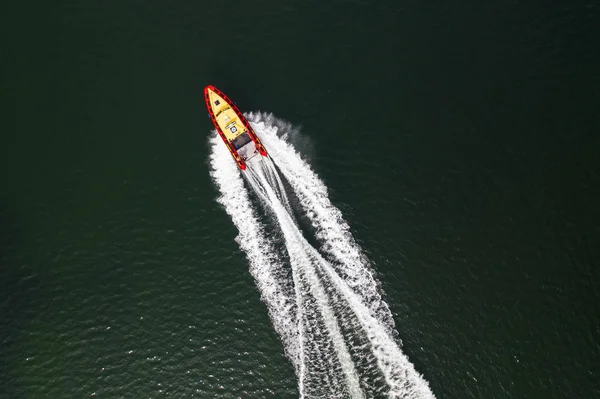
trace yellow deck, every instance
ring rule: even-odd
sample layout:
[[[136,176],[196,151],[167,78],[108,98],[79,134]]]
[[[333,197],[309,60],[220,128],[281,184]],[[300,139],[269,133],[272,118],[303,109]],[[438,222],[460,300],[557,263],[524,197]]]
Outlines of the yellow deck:
[[[208,89],[209,98],[212,109],[218,124],[225,136],[229,141],[233,140],[247,131],[243,124],[234,111],[221,96],[212,90]]]

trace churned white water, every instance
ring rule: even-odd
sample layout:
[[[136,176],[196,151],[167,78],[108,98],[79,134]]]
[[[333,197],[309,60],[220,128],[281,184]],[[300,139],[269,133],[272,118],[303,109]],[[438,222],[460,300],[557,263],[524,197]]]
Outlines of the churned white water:
[[[211,138],[211,175],[220,192],[219,200],[240,232],[236,240],[248,258],[251,272],[268,310],[275,329],[282,339],[286,353],[295,367],[300,395],[304,398],[368,398],[381,395],[393,398],[434,398],[428,384],[414,368],[393,336],[394,322],[388,307],[383,300],[367,259],[352,237],[349,227],[341,213],[329,200],[326,187],[294,148],[289,136],[294,128],[268,114],[248,114],[248,118],[270,155],[241,172],[217,134]],[[289,197],[292,193],[297,200],[296,211],[300,212],[309,220],[319,245],[316,249],[306,238],[294,217]],[[266,234],[275,229],[279,234]],[[268,218],[260,217],[266,210]]]

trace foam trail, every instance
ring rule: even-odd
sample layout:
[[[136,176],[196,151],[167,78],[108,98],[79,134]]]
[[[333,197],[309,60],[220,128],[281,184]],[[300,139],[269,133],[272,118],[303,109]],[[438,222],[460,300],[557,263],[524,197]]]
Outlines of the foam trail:
[[[360,387],[356,371],[346,344],[338,327],[335,315],[328,302],[327,297],[321,283],[315,274],[311,261],[307,256],[306,246],[308,245],[288,213],[271,187],[264,177],[269,173],[253,175],[251,170],[248,174],[251,183],[256,191],[261,191],[261,185],[265,190],[268,197],[267,202],[274,211],[283,229],[287,247],[289,251],[293,269],[301,269],[310,281],[310,289],[317,302],[318,307],[324,319],[327,330],[330,334],[346,380],[349,393],[352,398],[361,399],[364,395]],[[272,175],[275,169],[269,169]],[[283,185],[278,187],[282,189]]]
[[[306,240],[294,219],[282,179],[271,160],[265,159],[242,173],[252,190],[274,215],[276,225],[282,233],[289,264],[274,249],[276,244],[265,235],[265,226],[258,219],[239,170],[216,135],[212,140],[211,173],[221,193],[219,200],[240,231],[237,241],[249,258],[250,268],[277,331],[282,338],[286,352],[296,368],[300,397],[347,398],[364,398],[384,395],[390,398],[435,398],[427,384],[402,352],[394,337],[392,316],[378,291],[378,286],[366,259],[353,239],[341,214],[330,202],[324,185],[277,130],[281,123],[269,116],[260,114],[248,116],[299,203],[311,222],[321,243],[320,251],[332,257],[327,259]],[[292,270],[286,275],[286,267]]]
[[[271,319],[277,332],[281,336],[287,354],[292,360],[298,370],[299,364],[299,357],[302,350],[302,332],[298,330],[296,320],[295,301],[284,291],[282,282],[277,277],[283,267],[281,260],[276,256],[271,243],[268,239],[251,205],[247,191],[243,189],[243,181],[237,166],[226,149],[219,136],[215,135],[209,140],[212,148],[210,159],[212,168],[211,175],[220,192],[217,201],[223,205],[239,232],[236,240],[241,249],[245,252],[250,264],[250,271],[256,282],[261,294],[261,298],[267,305]]]
[[[323,244],[321,250],[333,256],[335,260],[341,264],[337,269],[353,289],[367,301],[370,308],[381,322],[385,325],[389,332],[393,332],[394,324],[392,315],[387,304],[383,301],[379,292],[380,288],[372,273],[369,263],[352,236],[348,225],[343,218],[341,212],[329,201],[327,188],[291,145],[279,136],[286,137],[293,128],[288,124],[275,118],[271,114],[257,113],[249,113],[248,118],[270,152],[271,156],[287,180],[291,185],[307,215],[317,231],[317,236]]]
[[[301,247],[302,251],[299,256],[316,260],[318,265],[322,268],[336,287],[350,304],[361,326],[367,333],[367,338],[371,342],[378,365],[383,374],[390,389],[390,397],[404,397],[409,395],[421,397],[428,393],[428,388],[422,379],[415,373],[411,375],[405,372],[414,369],[406,357],[395,344],[386,331],[371,313],[368,307],[364,305],[360,297],[351,290],[346,282],[338,275],[333,267],[309,244],[289,220],[290,216],[284,212],[276,202],[276,197],[271,195],[271,206],[277,209],[278,218],[284,228],[284,233],[293,240],[293,245]],[[267,160],[263,165],[271,166]],[[407,380],[412,383],[407,385]]]

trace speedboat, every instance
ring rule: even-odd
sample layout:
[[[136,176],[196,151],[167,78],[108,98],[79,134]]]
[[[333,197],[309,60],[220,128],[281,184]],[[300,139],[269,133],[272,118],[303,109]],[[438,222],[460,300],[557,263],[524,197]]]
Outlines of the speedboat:
[[[213,85],[207,85],[204,90],[204,94],[209,116],[215,126],[218,133],[224,142],[239,167],[244,171],[247,167],[247,162],[257,156],[268,157],[268,153],[249,123],[237,106],[231,99]]]

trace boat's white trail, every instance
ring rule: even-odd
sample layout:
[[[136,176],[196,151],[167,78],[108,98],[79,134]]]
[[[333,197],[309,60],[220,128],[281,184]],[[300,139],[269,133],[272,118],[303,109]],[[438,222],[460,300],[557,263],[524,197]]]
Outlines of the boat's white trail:
[[[360,398],[364,397],[360,388],[357,374],[346,344],[341,333],[333,310],[328,302],[327,296],[321,282],[315,273],[312,259],[306,249],[307,244],[303,236],[294,223],[290,215],[281,202],[280,198],[284,192],[280,191],[278,196],[270,185],[276,183],[277,191],[284,188],[274,181],[269,181],[269,176],[273,176],[277,172],[272,168],[261,168],[265,166],[273,166],[266,159],[265,162],[255,166],[261,170],[252,169],[248,174],[250,184],[257,191],[264,191],[268,195],[264,199],[274,212],[284,234],[284,239],[289,252],[292,270],[303,274],[306,280],[307,293],[314,298],[316,309],[322,317],[325,329],[330,337],[343,374],[349,394],[354,398]],[[304,302],[302,293],[295,299],[300,303]]]
[[[288,139],[290,134],[299,134],[289,123],[277,119],[270,114],[262,113],[249,113],[248,118],[270,152],[271,156],[287,180],[292,186],[295,193],[317,232],[317,236],[322,244],[320,249],[334,258],[337,271],[359,295],[361,295],[370,308],[389,331],[393,333],[394,325],[393,318],[387,304],[382,300],[379,290],[379,285],[373,274],[368,261],[351,235],[349,227],[339,210],[329,200],[327,188],[294,148]]]
[[[277,332],[282,338],[286,353],[297,367],[299,363],[299,356],[302,351],[301,347],[302,337],[296,319],[297,308],[295,299],[285,292],[285,282],[279,277],[280,271],[284,266],[278,256],[258,219],[254,208],[251,204],[248,193],[243,187],[243,181],[238,168],[227,151],[218,135],[210,139],[212,149],[210,159],[212,168],[211,175],[220,192],[217,201],[223,205],[239,232],[236,241],[249,259],[250,271],[254,278],[260,291],[262,299],[267,305],[271,319]]]
[[[414,369],[393,337],[393,321],[387,305],[383,301],[366,259],[352,238],[340,212],[330,203],[325,186],[285,139],[272,119],[256,114],[248,117],[274,160],[264,159],[241,173],[216,133],[211,142],[211,174],[221,193],[219,200],[241,233],[236,240],[248,256],[250,267],[275,327],[282,338],[286,352],[296,368],[301,398],[366,398],[383,395],[392,398],[434,398],[427,383]],[[279,170],[300,202],[301,208],[311,222],[321,243],[318,250],[307,241],[295,221]],[[251,190],[273,216],[274,228],[280,230],[287,257],[275,251],[276,243],[265,235],[266,227],[256,215],[257,208],[250,199]],[[248,184],[244,185],[243,173]]]

